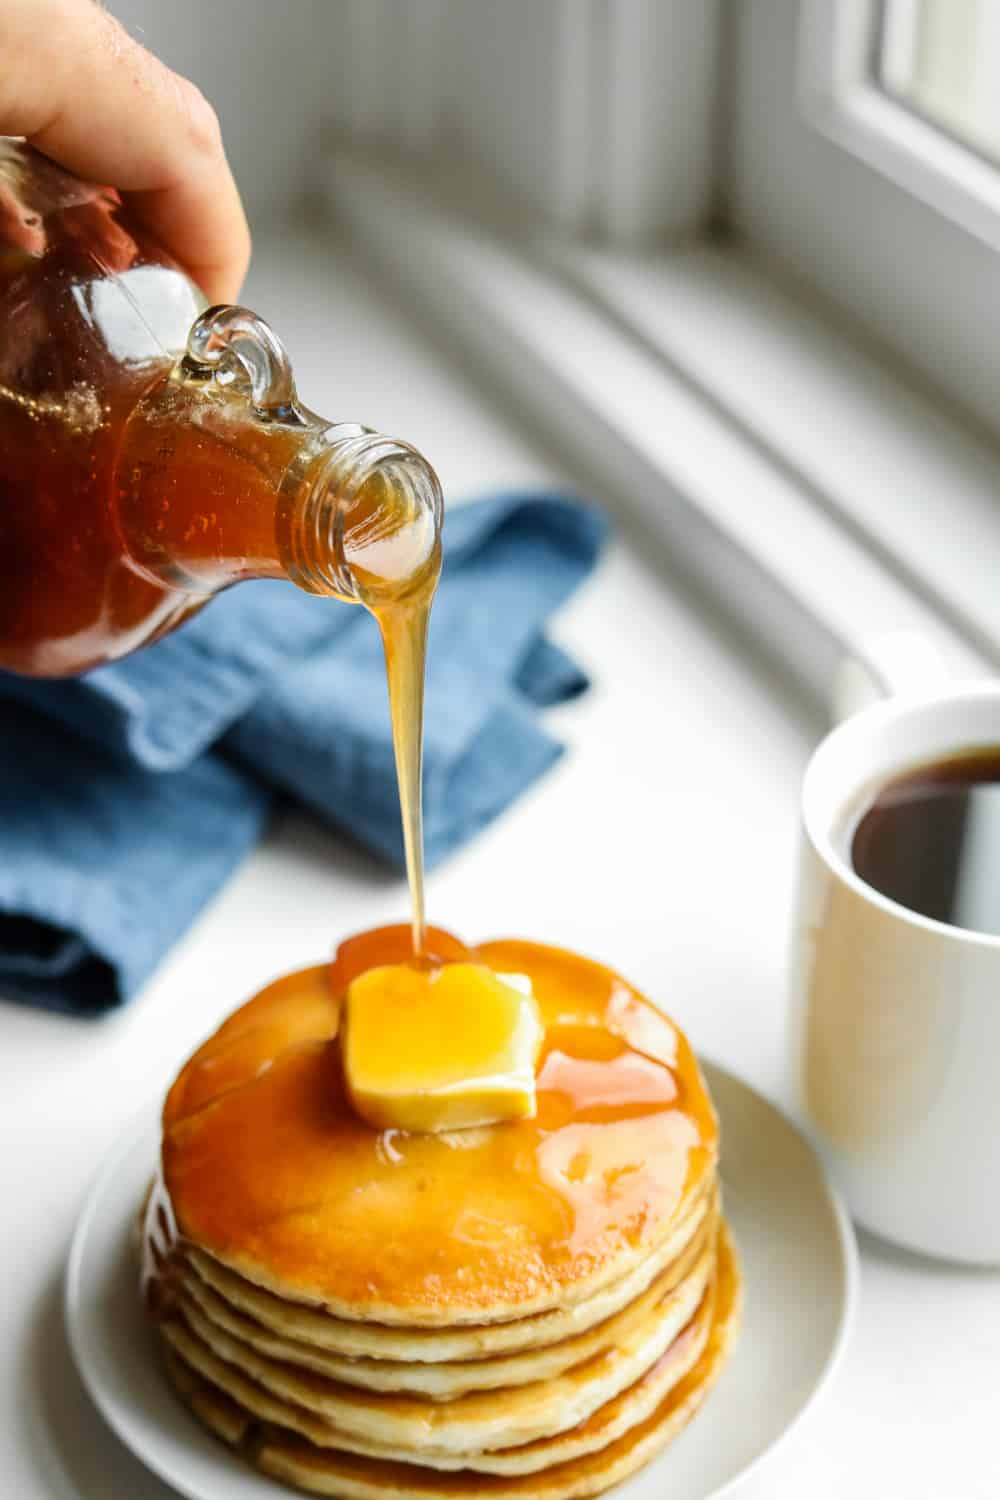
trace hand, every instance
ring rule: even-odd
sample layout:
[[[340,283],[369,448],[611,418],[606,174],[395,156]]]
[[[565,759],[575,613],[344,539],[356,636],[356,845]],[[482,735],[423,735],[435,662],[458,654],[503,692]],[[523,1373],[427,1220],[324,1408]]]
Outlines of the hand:
[[[228,165],[215,112],[194,84],[171,71],[137,42],[93,0],[0,0],[0,134],[25,136],[39,150],[80,177],[117,188],[129,205],[213,302],[235,301],[249,261],[250,237],[239,195]]]

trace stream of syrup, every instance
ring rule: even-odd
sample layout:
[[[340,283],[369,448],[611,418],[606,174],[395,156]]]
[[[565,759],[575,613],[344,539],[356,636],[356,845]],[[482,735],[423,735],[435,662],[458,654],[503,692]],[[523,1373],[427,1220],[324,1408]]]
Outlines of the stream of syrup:
[[[413,504],[412,495],[402,486],[394,490],[389,481],[376,480],[354,498],[343,546],[358,597],[376,619],[383,641],[406,866],[411,906],[412,956],[424,958],[426,947],[422,805],[423,720],[428,623],[441,569],[441,539],[433,516]]]
[[[373,609],[380,628],[385,653],[395,761],[399,791],[406,869],[410,896],[413,951],[414,957],[424,957],[426,945],[422,796],[423,713],[426,663],[426,644],[430,610],[437,579],[437,574],[409,600]]]

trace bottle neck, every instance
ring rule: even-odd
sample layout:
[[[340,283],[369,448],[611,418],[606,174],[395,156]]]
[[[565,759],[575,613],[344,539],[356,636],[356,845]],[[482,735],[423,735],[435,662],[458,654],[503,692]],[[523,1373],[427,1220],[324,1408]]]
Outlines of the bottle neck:
[[[175,369],[148,391],[127,422],[113,493],[122,540],[132,567],[157,582],[193,595],[209,595],[245,578],[289,578],[306,591],[371,604],[399,596],[439,565],[442,498],[435,474],[419,453],[407,445],[351,424],[329,425],[297,405],[272,415],[254,408],[241,395],[211,382],[197,382]]]

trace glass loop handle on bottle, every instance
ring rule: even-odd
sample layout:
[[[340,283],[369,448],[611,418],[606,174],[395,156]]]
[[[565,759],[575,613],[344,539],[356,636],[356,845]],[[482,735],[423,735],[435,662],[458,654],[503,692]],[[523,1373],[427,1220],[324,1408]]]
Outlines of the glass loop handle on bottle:
[[[304,420],[300,410],[290,363],[283,345],[268,324],[251,310],[238,305],[216,305],[203,312],[191,326],[182,367],[187,374],[202,376],[211,375],[218,385],[246,392],[255,411],[262,419],[294,422]]]

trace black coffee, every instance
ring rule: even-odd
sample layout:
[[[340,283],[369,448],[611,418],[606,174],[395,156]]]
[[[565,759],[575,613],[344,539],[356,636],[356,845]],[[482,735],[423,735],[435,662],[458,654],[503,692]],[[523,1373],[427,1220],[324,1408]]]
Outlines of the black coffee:
[[[904,773],[882,787],[856,825],[850,843],[850,860],[859,877],[884,895],[918,913],[961,928],[1000,935],[1000,746],[961,753]]]

